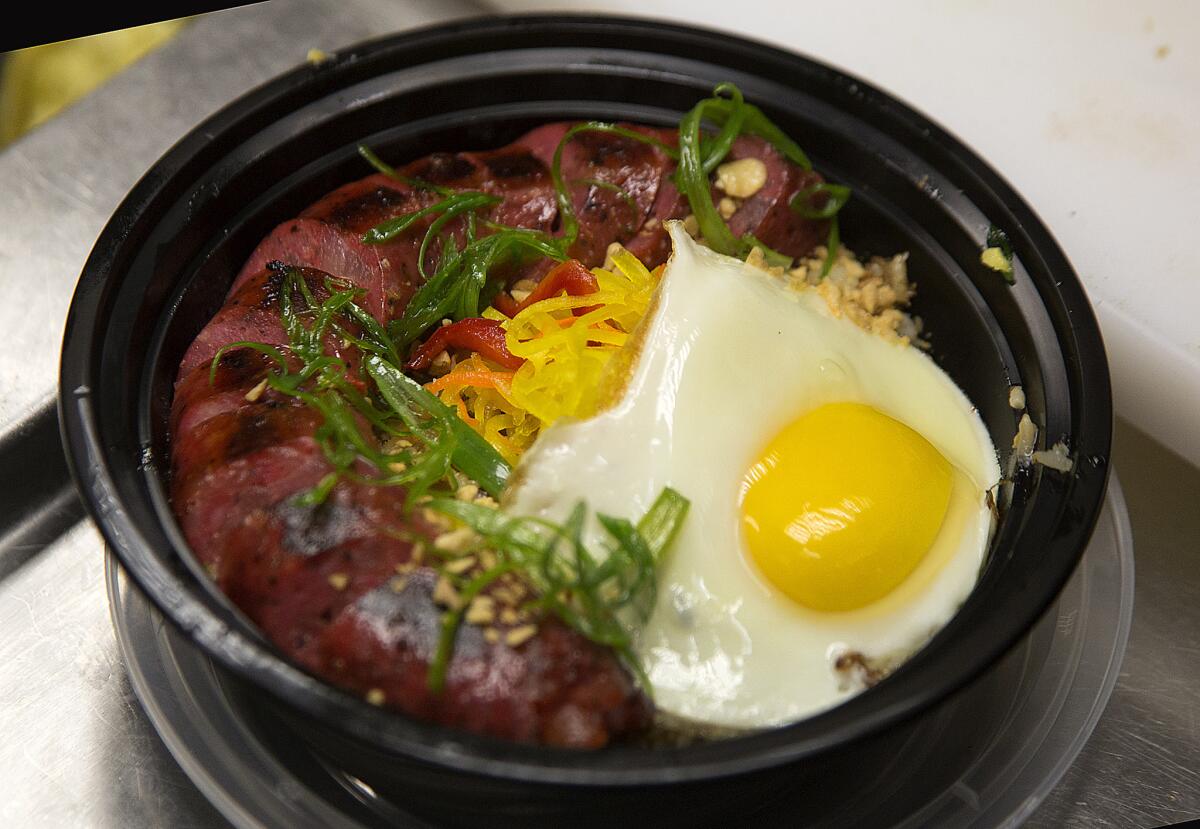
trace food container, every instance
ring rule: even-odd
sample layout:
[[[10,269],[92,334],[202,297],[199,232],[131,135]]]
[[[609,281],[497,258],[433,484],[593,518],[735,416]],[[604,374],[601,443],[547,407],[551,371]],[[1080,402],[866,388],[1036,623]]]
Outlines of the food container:
[[[1113,419],[1104,346],[1081,284],[1048,230],[996,172],[935,123],[867,84],[797,55],[713,31],[619,18],[558,16],[479,19],[380,39],[298,68],[236,101],[188,134],[153,166],[116,211],[86,263],[66,324],[59,412],[71,465],[90,511],[129,574],[162,613],[217,665],[230,686],[356,777],[442,824],[494,826],[566,821],[587,825],[652,818],[657,826],[733,821],[762,809],[782,787],[812,791],[811,814],[787,814],[788,825],[825,817],[831,804],[853,803],[864,780],[881,778],[916,724],[937,717],[940,704],[991,667],[1031,628],[1075,567],[1102,507]],[[275,226],[336,186],[368,173],[354,148],[362,141],[395,162],[436,151],[500,146],[536,124],[557,119],[624,120],[669,125],[721,81],[732,81],[808,151],[820,172],[855,189],[841,216],[842,238],[859,254],[906,251],[918,292],[913,308],[931,334],[932,356],[976,404],[996,446],[1007,455],[1019,416],[1009,405],[1009,386],[1021,384],[1043,448],[1064,439],[1075,465],[1069,474],[1034,465],[1000,490],[1000,519],[981,578],[961,610],[930,644],[879,685],[831,710],[787,727],[714,743],[675,748],[621,747],[586,753],[518,745],[456,732],[379,709],[294,667],[217,591],[187,549],[166,497],[172,381],[184,348],[220,306],[233,277],[255,244]],[[1005,230],[1015,253],[1014,284],[979,262],[991,226]],[[944,761],[970,749],[970,735],[946,734],[934,751]]]

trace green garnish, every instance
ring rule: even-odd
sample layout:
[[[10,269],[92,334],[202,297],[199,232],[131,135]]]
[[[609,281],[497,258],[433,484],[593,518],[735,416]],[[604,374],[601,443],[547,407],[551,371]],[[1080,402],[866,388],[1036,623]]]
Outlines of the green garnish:
[[[391,166],[382,161],[367,145],[358,145],[357,149],[359,154],[373,167],[379,172],[395,180],[420,190],[427,190],[443,195],[451,195],[454,191],[450,189],[424,180],[401,175]]]
[[[633,651],[628,626],[646,621],[655,597],[655,566],[680,529],[689,502],[672,489],[665,489],[636,527],[626,520],[597,513],[596,519],[610,537],[603,556],[596,556],[582,541],[586,507],[580,502],[565,524],[505,515],[496,509],[442,495],[455,490],[452,469],[469,478],[490,495],[499,497],[511,470],[495,449],[453,411],[399,368],[396,346],[385,329],[352,300],[364,292],[330,276],[323,281],[329,297],[318,302],[309,283],[296,268],[285,268],[280,286],[281,321],[290,343],[286,348],[246,341],[227,344],[212,358],[210,382],[215,381],[221,357],[231,349],[246,348],[267,356],[276,367],[266,377],[269,388],[299,399],[324,417],[314,435],[333,469],[311,489],[296,496],[293,503],[312,507],[323,503],[342,478],[371,486],[402,485],[407,488],[407,505],[420,502],[471,527],[497,558],[497,565],[459,585],[459,608],[444,615],[436,652],[427,677],[433,691],[442,689],[457,632],[468,604],[498,577],[515,572],[541,592],[524,607],[553,614],[591,640],[614,648],[649,689],[648,683]],[[324,354],[325,338],[332,331],[364,353],[364,378],[353,377],[345,361]],[[363,475],[355,467],[365,459],[379,474]],[[345,323],[358,322],[361,332],[353,335]],[[374,389],[363,392],[361,380],[372,380]],[[463,581],[445,570],[442,577]]]
[[[805,218],[820,220],[834,218],[851,196],[851,189],[843,185],[827,183],[821,183],[803,189],[794,194],[789,204],[792,210]],[[812,197],[821,194],[828,196],[820,207],[812,207]]]
[[[801,148],[781,130],[758,108],[745,102],[741,92],[732,83],[722,83],[715,88],[713,97],[700,101],[681,120],[679,128],[680,159],[676,179],[679,189],[687,198],[702,235],[711,248],[725,254],[745,258],[755,246],[762,249],[766,263],[773,266],[791,267],[793,258],[768,247],[749,234],[736,239],[713,203],[708,177],[727,155],[738,134],[750,134],[764,139],[785,157],[806,171],[812,170],[811,162]],[[822,184],[798,192],[789,203],[791,207],[806,218],[829,219],[831,223],[827,245],[828,251],[821,275],[826,276],[835,259],[838,246],[837,212],[849,198],[850,189],[842,185]],[[707,139],[701,132],[701,123],[706,120],[719,126],[719,133]],[[828,196],[820,209],[812,208],[810,198],[823,192]]]
[[[424,234],[417,263],[426,281],[413,297],[401,318],[389,324],[390,334],[404,348],[443,318],[458,320],[479,315],[481,307],[500,286],[493,277],[501,266],[520,262],[525,256],[538,255],[561,261],[568,259],[568,250],[578,237],[579,227],[561,171],[562,150],[568,140],[585,131],[597,131],[621,135],[655,145],[674,158],[677,151],[654,138],[620,126],[592,122],[571,127],[558,145],[550,168],[561,216],[562,236],[553,236],[544,232],[500,224],[486,219],[483,213],[503,200],[498,197],[476,192],[451,194],[437,203],[382,223],[364,234],[363,243],[376,244],[391,240],[427,216],[436,216]],[[626,191],[614,183],[588,179],[578,182],[617,192],[636,213],[636,203]],[[426,254],[435,239],[442,239],[442,256],[431,276],[425,272]],[[467,219],[461,250],[453,235],[443,233],[447,225],[459,215]],[[401,179],[392,168],[380,161],[375,168]],[[477,233],[480,224],[490,232],[485,236]],[[368,150],[364,155],[370,161],[374,154]]]
[[[563,233],[562,238],[568,247],[577,240],[579,232],[578,222],[567,186],[563,179],[561,171],[562,155],[566,145],[577,135],[587,132],[598,132],[618,135],[655,146],[671,158],[678,159],[680,152],[657,139],[618,125],[593,121],[574,125],[568,129],[560,140],[553,156],[550,170],[560,216],[560,222]]]
[[[247,348],[268,356],[278,367],[266,376],[269,388],[298,399],[321,414],[323,422],[313,435],[334,469],[313,488],[297,497],[297,504],[313,506],[322,503],[340,478],[380,486],[406,486],[410,500],[427,492],[432,485],[446,479],[452,467],[476,478],[479,485],[494,496],[502,489],[510,468],[500,455],[442,402],[401,373],[396,349],[383,327],[352,300],[363,292],[329,276],[324,281],[330,297],[318,304],[307,282],[294,267],[284,271],[280,295],[281,321],[289,340],[290,360],[280,348],[261,343],[241,341],[226,345],[215,354],[210,369],[210,382],[214,381],[221,357],[232,349]],[[343,361],[324,354],[324,338],[331,329],[368,355],[364,364],[377,392],[363,392]],[[355,469],[361,458],[377,469],[377,476],[365,476]],[[356,320],[362,328],[361,337],[352,336],[342,322]],[[375,432],[374,438],[364,433],[364,425]],[[294,295],[299,294],[304,306],[299,308]]]
[[[759,108],[745,102],[744,97],[736,85],[726,82],[714,87],[714,96],[699,102],[689,114],[701,109],[701,119],[717,124],[720,129],[716,136],[700,136],[700,155],[704,160],[702,167],[706,174],[711,174],[727,155],[737,137],[742,134],[754,135],[764,139],[785,157],[807,172],[813,169],[810,160],[797,144],[764,115]],[[678,161],[680,154],[677,150],[669,155]],[[634,136],[644,140],[645,136]]]
[[[479,315],[484,294],[499,287],[492,278],[498,266],[535,254],[562,261],[567,258],[562,240],[539,231],[505,227],[483,237],[476,237],[472,223],[468,222],[464,248],[458,251],[451,236],[446,244],[445,252],[434,273],[415,294],[401,317],[389,325],[389,333],[399,345],[406,346],[416,340],[431,326],[446,318],[458,320]]]
[[[675,490],[668,487],[663,489],[659,496],[637,525],[637,530],[646,542],[655,558],[659,559],[670,546],[678,532],[690,506],[690,502]]]
[[[438,202],[383,222],[362,235],[365,244],[379,244],[391,241],[426,217],[433,217],[423,236],[418,255],[418,269],[426,280],[410,301],[403,315],[388,325],[388,334],[400,348],[406,348],[430,327],[446,317],[456,320],[478,316],[485,298],[500,287],[493,278],[498,268],[532,254],[544,256],[561,261],[566,259],[567,242],[540,231],[501,225],[481,217],[481,213],[502,202],[500,197],[474,191],[448,194]],[[440,241],[443,250],[433,274],[427,273],[425,263],[433,241]],[[455,236],[445,232],[447,226],[461,216],[464,220],[463,248],[459,249]],[[480,223],[492,232],[481,237],[478,232]],[[361,146],[359,151],[369,158],[375,155]],[[385,171],[393,169],[379,161]]]
[[[733,143],[741,132],[750,113],[738,88],[731,84],[718,86],[713,95],[719,97],[720,91],[727,88],[731,96],[732,110],[724,116],[724,122],[715,138],[702,140],[703,172],[707,175],[711,174],[730,151]],[[709,101],[708,109],[715,110],[723,105],[724,100]]]
[[[789,160],[805,171],[812,171],[811,162],[798,144],[766,117],[758,107],[745,103],[738,89],[733,83],[723,83],[714,88],[714,97],[701,102],[698,106],[705,106],[706,115],[716,123],[723,123],[740,112],[744,112],[742,132],[764,139]],[[731,98],[719,97],[725,92],[730,92]],[[718,164],[719,160],[712,163],[712,169]]]
[[[440,201],[381,223],[362,236],[364,244],[389,242],[427,217],[435,217],[423,236],[417,264],[426,280],[401,317],[389,324],[389,334],[403,349],[444,318],[456,320],[479,315],[480,307],[501,287],[494,277],[500,267],[536,254],[564,262],[581,229],[561,167],[566,143],[585,132],[610,133],[651,145],[679,163],[673,178],[686,199],[708,245],[719,252],[744,258],[757,246],[770,266],[791,267],[793,258],[770,248],[750,234],[735,238],[712,201],[709,176],[728,154],[740,134],[760,136],[789,160],[809,172],[813,166],[802,149],[754,105],[746,103],[740,90],[732,82],[715,86],[713,97],[699,101],[680,121],[678,150],[654,137],[620,125],[594,121],[574,125],[565,132],[555,150],[550,168],[560,218],[561,236],[489,222],[484,214],[502,200],[498,197],[474,191],[456,193],[421,182],[415,182],[444,196]],[[823,184],[798,193],[790,205],[807,218],[827,219],[831,222],[823,277],[833,265],[838,246],[837,212],[849,197],[849,189],[841,185]],[[401,181],[413,184],[363,145],[358,151],[377,171]],[[636,214],[636,204],[632,197],[615,183],[587,178],[576,182],[617,192]],[[432,275],[425,272],[426,256],[434,240],[441,240],[442,253]],[[449,223],[460,216],[466,220],[460,248],[455,236],[444,232]],[[809,199],[820,192],[827,197],[815,217]],[[715,135],[702,134],[701,123],[707,121],[719,127]],[[480,223],[490,232],[480,237]]]
[[[445,219],[500,203],[503,199],[480,192],[466,191],[452,194],[440,201],[426,207],[415,210],[384,222],[366,232],[361,239],[365,244],[378,244],[390,241],[428,215],[438,214]],[[427,232],[425,239],[436,238],[437,232],[431,228],[432,233]]]
[[[836,260],[840,242],[838,214],[852,195],[850,188],[843,185],[821,183],[798,191],[792,198],[789,205],[793,211],[806,218],[820,220],[830,220],[830,225],[826,245],[827,250],[820,274],[821,278],[827,276]],[[812,197],[822,194],[826,196],[823,204],[819,207],[812,207]]]
[[[428,675],[429,688],[436,692],[442,689],[457,632],[470,601],[489,584],[506,572],[520,572],[540,594],[525,605],[527,609],[548,611],[594,642],[614,648],[647,689],[651,688],[633,649],[629,626],[644,623],[652,612],[656,595],[655,569],[685,519],[690,502],[676,491],[666,487],[636,527],[627,520],[596,513],[596,519],[609,537],[604,556],[598,556],[585,545],[582,537],[588,510],[580,501],[562,525],[536,518],[509,516],[496,509],[450,498],[434,498],[425,505],[465,524],[480,536],[480,547],[496,553],[497,566],[474,577],[459,591],[460,606],[444,615],[437,650]]]
[[[422,413],[442,423],[454,440],[451,461],[453,467],[470,478],[491,496],[498,497],[504,488],[511,470],[495,448],[459,417],[456,412],[391,363],[378,356],[372,355],[365,360],[366,371],[375,382],[382,396],[399,416],[412,428],[420,428],[420,416],[416,413]]]
[[[680,157],[676,175],[678,185],[681,192],[687,199],[698,224],[700,233],[711,248],[723,254],[744,258],[752,246],[734,237],[728,226],[720,215],[711,197],[709,177],[704,168],[706,160],[701,151],[701,123],[707,110],[711,108],[715,98],[701,101],[682,118],[679,127]],[[715,154],[710,156],[719,162],[723,156]]]

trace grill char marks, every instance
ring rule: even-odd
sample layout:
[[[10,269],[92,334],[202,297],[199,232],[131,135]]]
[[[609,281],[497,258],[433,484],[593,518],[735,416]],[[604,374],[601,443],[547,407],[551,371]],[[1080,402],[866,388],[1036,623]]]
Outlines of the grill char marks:
[[[615,241],[624,243],[634,238],[642,227],[655,205],[661,183],[674,168],[670,158],[653,146],[635,139],[608,133],[586,131],[577,134],[563,147],[560,170],[579,225],[579,237],[569,252],[590,267],[602,265],[608,245]],[[539,127],[519,140],[549,169],[559,143],[572,124],[556,123]],[[668,143],[673,140],[674,131],[635,127],[646,134]],[[662,262],[647,262],[653,267]]]
[[[279,347],[286,346],[289,341],[282,325],[280,296],[288,268],[282,267],[276,262],[269,262],[234,286],[224,305],[201,331],[185,353],[176,380],[180,380],[200,366],[207,370],[212,359],[224,346],[236,342],[258,342]],[[304,281],[315,300],[319,303],[329,298],[330,292],[326,285],[329,273],[301,266],[295,273]],[[332,355],[350,361],[358,361],[357,350],[347,349],[335,336],[327,335],[326,347]],[[307,306],[303,295],[296,290],[291,298],[296,308],[303,309]]]
[[[593,646],[581,647],[577,634],[554,619],[543,619],[537,634],[519,647],[511,647],[502,640],[489,644],[478,626],[463,624],[459,629],[443,693],[430,693],[426,678],[440,628],[429,622],[441,613],[431,597],[437,575],[423,567],[397,583],[392,581],[364,595],[327,628],[316,648],[318,663],[327,670],[338,664],[355,679],[353,687],[360,693],[381,692],[385,701],[414,716],[488,735],[522,742],[598,749],[617,736],[647,728],[652,710],[644,696],[637,693],[627,675],[604,651]]]
[[[318,302],[328,298],[327,274],[363,289],[359,304],[383,324],[401,315],[422,278],[417,259],[429,218],[384,245],[366,245],[360,238],[369,228],[444,198],[433,190],[375,174],[338,188],[271,232],[248,258],[222,307],[188,349],[179,367],[172,413],[172,503],[189,544],[225,592],[288,656],[329,681],[418,717],[502,738],[564,746],[597,748],[647,727],[652,709],[611,650],[597,645],[552,618],[539,618],[536,633],[511,644],[468,623],[461,627],[442,693],[430,693],[427,677],[443,610],[431,600],[437,573],[415,560],[414,541],[436,535],[418,513],[406,509],[403,489],[370,485],[371,470],[363,461],[356,470],[367,482],[340,481],[317,508],[296,501],[333,470],[317,438],[322,416],[294,398],[262,384],[277,363],[248,347],[226,351],[210,378],[210,363],[222,347],[243,340],[277,346],[293,371],[300,368],[279,318],[285,266],[294,266]],[[652,268],[665,260],[670,248],[661,221],[685,216],[687,205],[669,179],[674,164],[662,150],[622,136],[584,132],[564,148],[562,169],[581,230],[572,252],[590,266],[601,265],[610,242],[624,242]],[[508,146],[487,152],[438,153],[402,167],[398,173],[458,192],[476,189],[502,198],[487,214],[494,222],[552,232],[562,231],[550,170],[555,149],[570,125],[560,122],[537,128]],[[819,238],[820,227],[785,210],[790,193],[811,179],[754,139],[736,143],[733,156],[758,155],[769,165],[768,185],[733,217],[734,233],[750,233],[795,255]],[[329,334],[325,351],[344,360],[355,379],[360,363],[358,351]],[[547,260],[528,264],[510,277],[537,276],[549,269]],[[634,127],[672,145],[674,131]],[[451,223],[445,232],[462,235],[462,225]],[[427,267],[439,256],[434,244]]]
[[[433,217],[423,219],[389,243],[363,244],[361,235],[379,224],[441,200],[442,196],[379,173],[341,186],[277,228],[255,249],[234,284],[235,289],[273,260],[310,267],[340,276],[367,291],[363,304],[373,315],[396,317],[423,280],[417,261],[420,243]],[[663,263],[669,253],[669,242],[660,222],[687,215],[687,204],[673,184],[674,162],[656,146],[615,134],[585,131],[574,136],[562,149],[561,170],[581,231],[570,253],[592,268],[603,263],[608,244],[622,241],[651,267]],[[550,171],[557,146],[572,124],[561,121],[536,128],[505,147],[485,152],[434,153],[397,170],[400,176],[457,192],[481,191],[503,199],[485,214],[499,224],[553,232],[562,232]],[[729,219],[734,235],[750,234],[792,257],[806,255],[825,235],[827,223],[801,219],[786,204],[796,190],[822,180],[785,160],[762,139],[744,135],[735,141],[729,159],[757,157],[768,166],[767,184]],[[676,131],[630,124],[625,126],[673,147],[678,144]],[[545,263],[536,263],[508,276],[512,279],[545,273]],[[431,244],[425,264],[427,271],[440,259],[440,243]],[[461,243],[463,223],[457,219],[444,229]]]
[[[442,610],[426,599],[397,608],[376,601],[391,594],[393,578],[413,561],[413,539],[436,535],[416,514],[405,512],[403,489],[341,481],[319,507],[300,505],[295,497],[315,487],[332,469],[315,437],[321,416],[298,400],[260,385],[276,364],[271,358],[247,347],[226,351],[210,376],[210,360],[222,346],[247,338],[247,330],[280,347],[286,339],[278,314],[283,274],[267,268],[245,282],[196,340],[184,377],[177,383],[172,416],[172,503],[189,545],[223,590],[272,641],[301,665],[339,685],[363,693],[388,688],[388,705],[409,713],[499,737],[577,747],[603,745],[646,726],[650,708],[612,652],[553,622],[519,648],[484,640],[478,627],[464,626],[450,668],[450,682],[441,694],[433,694],[425,684],[432,655],[427,631],[440,629]],[[390,641],[380,663],[361,655],[378,651],[371,630],[395,630],[397,625],[426,631],[425,645],[414,648]],[[301,274],[319,302],[327,297],[325,274],[305,269]],[[536,656],[544,652],[543,638],[570,658],[550,660]],[[332,352],[341,344],[330,339],[325,346]],[[290,370],[301,367],[293,355]]]

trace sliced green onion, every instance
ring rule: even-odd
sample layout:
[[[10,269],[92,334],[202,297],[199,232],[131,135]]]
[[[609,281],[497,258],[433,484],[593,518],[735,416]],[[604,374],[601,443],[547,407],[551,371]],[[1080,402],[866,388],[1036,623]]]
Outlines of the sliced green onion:
[[[396,170],[381,159],[367,146],[361,144],[356,147],[359,155],[363,158],[374,168],[380,173],[394,179],[399,179],[400,177]]]
[[[280,366],[282,373],[286,375],[288,371],[288,363],[282,352],[278,348],[261,342],[237,341],[224,346],[217,351],[212,360],[210,366],[209,381],[210,385],[215,383],[216,375],[221,358],[228,352],[235,349],[244,348],[256,351],[269,357]]]
[[[491,274],[500,263],[520,258],[527,253],[534,253],[561,261],[566,258],[562,241],[539,231],[514,228],[507,228],[469,242],[462,250],[445,259],[430,279],[418,289],[401,317],[389,324],[389,333],[402,346],[407,346],[443,318],[462,319],[479,315],[481,298],[487,287]]]
[[[429,277],[425,270],[425,257],[431,241],[439,235],[446,225],[460,215],[472,212],[483,207],[489,207],[500,202],[500,198],[481,195],[481,197],[455,200],[447,200],[448,204],[438,217],[431,223],[422,241],[418,255],[418,269],[422,277],[428,281]]]
[[[443,690],[455,639],[468,606],[486,587],[500,577],[516,569],[514,564],[502,564],[492,568],[476,576],[459,592],[460,602],[459,608],[445,613],[439,635],[438,644],[427,675],[427,685],[434,694],[439,693]]]
[[[539,597],[526,606],[552,613],[593,642],[614,648],[649,692],[649,682],[633,650],[627,610],[636,614],[636,619],[644,622],[653,608],[656,589],[656,565],[678,533],[688,509],[688,501],[675,490],[665,489],[636,527],[627,520],[601,514],[595,517],[609,537],[605,556],[595,556],[582,541],[587,507],[577,502],[565,522],[558,524],[541,519],[507,515],[499,510],[451,498],[432,498],[427,506],[460,521],[481,536],[480,545],[496,553],[500,565],[523,575],[539,592]],[[450,648],[457,620],[447,617],[439,643],[440,677],[444,675]],[[489,571],[466,587],[476,595]]]
[[[453,194],[440,201],[426,207],[415,210],[379,224],[363,234],[362,241],[366,244],[379,244],[392,240],[426,216],[454,209],[461,211],[465,209],[477,209],[483,207],[492,206],[501,202],[501,198],[484,193],[467,191]]]
[[[826,244],[827,248],[827,253],[820,274],[820,278],[825,278],[831,270],[836,260],[838,251],[840,246],[840,239],[838,217],[835,215],[830,221],[830,225],[829,232]]]
[[[357,148],[359,154],[374,168],[379,172],[397,181],[417,189],[430,191],[443,195],[450,195],[455,192],[451,189],[424,180],[402,175],[391,166],[382,161],[368,146],[359,144]]]
[[[742,236],[743,250],[748,252],[757,247],[762,251],[764,263],[771,267],[781,267],[786,269],[792,266],[794,259],[767,246],[750,233]]]
[[[742,131],[764,139],[789,160],[806,171],[812,171],[812,163],[797,143],[766,117],[764,113],[756,106],[749,104],[738,105],[737,101],[716,97],[701,103],[706,104],[706,115],[715,123],[721,124],[739,108],[744,108],[745,113]],[[716,88],[720,90],[726,86],[733,86],[724,84]]]
[[[702,141],[701,147],[704,160],[702,167],[706,175],[710,175],[727,155],[737,137],[741,134],[748,112],[741,91],[730,82],[716,86],[713,96],[718,97],[727,91],[731,96],[732,110],[726,117],[717,136],[710,141]]]
[[[822,279],[828,275],[835,263],[840,243],[838,215],[851,196],[850,187],[825,182],[807,187],[797,192],[788,203],[792,210],[805,218],[816,220],[830,220],[826,245],[827,251],[820,273]],[[813,197],[822,194],[827,197],[820,207],[813,207],[811,201]]]
[[[679,139],[680,156],[677,176],[679,188],[687,199],[693,214],[696,218],[701,234],[710,247],[720,253],[735,256],[741,252],[742,246],[732,233],[713,203],[708,176],[704,169],[704,162],[701,156],[701,123],[706,109],[714,98],[699,103],[680,120]]]
[[[690,502],[676,490],[666,486],[661,492],[648,511],[637,524],[637,530],[645,541],[655,560],[660,560],[675,538],[689,510]]]
[[[789,203],[790,208],[804,218],[819,220],[830,219],[834,217],[848,201],[852,193],[848,186],[828,183],[822,183],[803,188],[795,193]],[[824,193],[827,197],[821,207],[814,208],[811,201],[812,197]]]
[[[566,144],[576,136],[585,132],[598,132],[618,135],[654,146],[674,161],[680,158],[680,151],[657,139],[631,129],[608,123],[594,121],[574,125],[566,131],[556,147],[551,164],[551,178],[555,190],[561,225],[563,232],[562,237],[568,247],[577,240],[579,231],[578,222],[567,186],[562,177],[561,168],[562,155]]]
[[[748,130],[756,118],[772,127],[785,141],[788,151],[781,150],[785,155],[798,153],[806,165],[807,158],[755,108],[745,103],[739,90],[733,84],[720,84],[714,91],[714,97],[700,101],[681,119],[679,129],[680,160],[676,175],[677,186],[687,199],[702,236],[711,248],[727,255],[743,258],[755,247],[761,248],[767,261],[773,265],[791,267],[792,258],[767,246],[748,234],[739,239],[735,237],[713,203],[708,175],[724,159],[738,134]],[[721,130],[715,138],[705,142],[700,125],[706,118],[722,125]],[[731,99],[719,97],[722,93],[730,93]]]
[[[398,367],[372,354],[364,361],[368,373],[376,383],[382,396],[401,418],[411,425],[417,422],[417,411],[431,416],[447,426],[454,443],[451,453],[451,463],[493,497],[500,495],[511,471],[509,465],[492,446],[438,398],[402,372]]]

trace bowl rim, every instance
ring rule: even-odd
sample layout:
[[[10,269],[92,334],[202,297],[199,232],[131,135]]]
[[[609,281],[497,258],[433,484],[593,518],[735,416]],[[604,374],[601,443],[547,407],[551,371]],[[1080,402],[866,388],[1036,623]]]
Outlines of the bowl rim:
[[[980,157],[931,119],[869,83],[806,56],[717,30],[646,18],[588,14],[520,15],[476,17],[387,35],[343,49],[319,66],[301,65],[248,92],[199,124],[156,161],[114,212],[84,266],[67,318],[60,371],[59,415],[70,468],[90,514],[132,578],[171,622],[219,663],[315,723],[394,754],[459,771],[529,782],[580,785],[662,785],[727,777],[799,760],[860,740],[925,711],[976,677],[1023,635],[1058,594],[1082,553],[1103,505],[1112,430],[1111,387],[1101,334],[1081,283],[1051,233],[1016,191]],[[108,281],[121,276],[111,266],[133,227],[173,178],[184,175],[211,136],[244,128],[248,112],[264,116],[288,108],[298,95],[324,94],[362,78],[373,62],[416,45],[448,44],[468,38],[498,44],[503,34],[517,32],[542,36],[616,36],[633,33],[642,38],[673,38],[699,49],[751,50],[781,63],[816,72],[886,112],[887,119],[906,130],[923,134],[996,194],[1057,284],[1036,286],[1044,303],[1046,289],[1058,297],[1066,314],[1052,321],[1064,359],[1078,386],[1072,450],[1091,463],[1061,480],[1041,518],[1040,537],[1059,565],[1044,581],[1027,585],[1019,619],[982,616],[978,626],[958,634],[957,650],[966,667],[927,675],[921,683],[904,680],[906,693],[885,692],[928,662],[928,646],[875,689],[798,723],[711,744],[674,749],[613,748],[592,753],[523,745],[455,731],[378,709],[288,663],[270,646],[193,594],[199,582],[185,570],[170,567],[152,553],[143,531],[122,506],[114,468],[129,459],[114,458],[102,436],[94,402],[104,326],[99,323]],[[1069,515],[1070,533],[1056,532]]]

